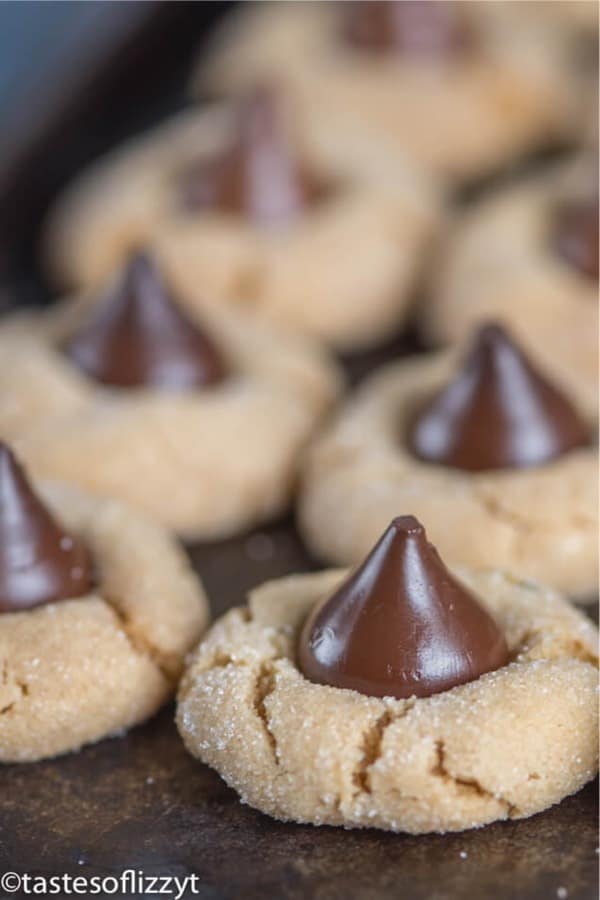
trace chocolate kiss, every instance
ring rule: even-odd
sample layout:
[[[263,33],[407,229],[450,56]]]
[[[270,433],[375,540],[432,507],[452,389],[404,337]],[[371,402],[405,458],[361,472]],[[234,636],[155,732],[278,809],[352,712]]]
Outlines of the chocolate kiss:
[[[256,89],[239,107],[235,140],[222,156],[189,171],[184,177],[182,187],[184,205],[190,209],[211,208],[246,217],[258,225],[275,226],[288,223],[324,196],[325,189],[295,155],[284,121],[281,99],[277,92],[266,87]]]
[[[34,493],[21,467],[7,446],[0,442],[0,612],[13,612],[42,604],[84,595],[92,587],[92,569],[90,557],[81,542],[63,529]]]
[[[357,0],[345,4],[345,13],[342,25],[342,31],[346,41],[357,48],[379,53],[396,52],[417,56],[451,56],[465,50],[470,42],[470,34],[462,17],[453,3],[446,1],[424,0]]]
[[[597,196],[575,203],[567,204],[559,210],[554,237],[555,248],[559,255],[583,274],[591,279],[599,280],[599,200]]]
[[[566,397],[540,374],[503,329],[496,325],[486,325],[477,332],[463,366],[449,383],[419,410],[409,430],[408,445],[416,457],[428,462],[470,471],[536,466],[589,443],[590,431]]]
[[[214,384],[225,376],[224,362],[211,341],[184,316],[172,300],[155,265],[145,254],[136,254],[129,262],[115,289],[101,302],[91,318],[65,344],[64,351],[71,361],[91,377],[107,385],[123,387],[149,386],[169,390],[185,390]]]
[[[423,526],[412,515],[395,519],[363,563],[325,603],[317,606],[304,625],[299,644],[299,666],[306,678],[317,683],[352,689],[371,696],[405,698],[413,696],[426,697],[476,679],[481,675],[499,668],[508,662],[508,649],[502,632],[477,599],[450,574],[433,546],[428,543]]]

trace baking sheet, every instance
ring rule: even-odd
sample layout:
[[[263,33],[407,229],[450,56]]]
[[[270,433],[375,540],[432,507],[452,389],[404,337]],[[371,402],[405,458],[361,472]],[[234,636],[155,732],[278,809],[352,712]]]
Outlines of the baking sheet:
[[[145,726],[59,759],[34,764],[0,767],[0,872],[116,876],[130,868],[151,876],[198,876],[196,896],[212,900],[281,898],[443,900],[488,898],[530,900],[596,900],[598,892],[597,782],[551,810],[527,820],[505,822],[457,835],[412,836],[280,824],[242,805],[218,775],[189,757],[176,733],[171,705]],[[206,19],[215,17],[221,4],[170,4],[179,8],[168,45],[173,71],[181,74],[179,87],[163,76],[170,59],[147,52],[138,54],[126,77],[118,70],[123,94],[130,104],[130,118],[122,102],[111,105],[105,96],[112,79],[100,72],[102,91],[86,87],[88,107],[49,131],[12,186],[12,193],[2,198],[0,229],[13,300],[48,298],[48,291],[36,268],[37,224],[48,199],[70,172],[139,123],[133,99],[146,92],[153,117],[180,103],[187,58],[199,35],[190,33]],[[226,542],[189,548],[190,555],[209,592],[214,617],[244,601],[245,591],[267,579],[315,568],[289,518]],[[420,349],[416,336],[412,334],[344,363],[353,384],[385,361]],[[35,162],[40,152],[55,157],[54,165],[35,174]],[[21,201],[17,223],[14,205],[17,187]],[[20,895],[0,891],[0,898]]]

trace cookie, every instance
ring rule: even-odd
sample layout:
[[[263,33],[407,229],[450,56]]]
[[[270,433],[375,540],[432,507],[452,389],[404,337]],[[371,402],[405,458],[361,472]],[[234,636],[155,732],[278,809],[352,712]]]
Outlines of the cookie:
[[[0,332],[0,435],[14,442],[23,461],[40,477],[68,481],[92,492],[125,500],[189,540],[222,537],[280,513],[289,502],[302,450],[341,387],[337,368],[313,345],[258,324],[252,316],[219,308],[210,308],[194,321],[183,313],[151,258],[137,255],[90,309],[88,302],[59,304],[43,315],[16,318]]]
[[[496,327],[480,329],[464,361],[459,349],[402,360],[377,372],[361,386],[309,452],[299,502],[299,524],[311,549],[321,557],[345,565],[360,560],[391,516],[410,510],[427,523],[431,538],[450,564],[476,567],[497,566],[550,585],[583,601],[596,591],[598,566],[597,451],[593,444],[597,401],[584,389],[570,391],[558,373],[539,368],[534,356],[527,358],[507,333]]]
[[[597,180],[589,159],[562,165],[493,192],[466,208],[459,216],[440,248],[440,255],[419,313],[424,338],[432,344],[460,342],[480,322],[493,318],[510,327],[519,340],[574,391],[586,390],[591,403],[595,404],[598,390],[598,219]]]
[[[195,645],[208,623],[208,607],[204,591],[181,551],[163,530],[114,500],[102,500],[57,483],[29,482],[5,444],[0,446],[0,484],[2,488],[0,574],[0,762],[32,761],[79,749],[82,745],[121,733],[153,715],[174,693],[186,653]]]
[[[192,312],[212,304],[247,310],[296,332],[311,335],[346,350],[369,345],[401,326],[407,315],[414,287],[440,217],[440,193],[432,181],[362,136],[359,131],[336,124],[336,117],[316,121],[294,115],[294,105],[271,88],[260,88],[239,105],[185,112],[146,136],[117,151],[82,175],[58,202],[47,226],[46,257],[60,281],[77,285],[97,283],[115,268],[127,253],[143,244],[151,247]]]
[[[195,77],[196,90],[237,92],[254,81],[270,78],[293,88],[301,104],[326,119],[335,112],[360,123],[361,128],[395,151],[406,153],[423,165],[451,179],[477,178],[540,146],[569,136],[582,125],[583,110],[577,109],[579,75],[570,58],[562,30],[551,17],[517,17],[505,8],[520,4],[466,3],[355,2],[346,3],[247,4],[226,22],[207,58],[206,47]]]
[[[264,584],[250,594],[248,605],[231,610],[216,623],[193,656],[180,685],[176,722],[189,752],[218,771],[244,802],[280,820],[349,827],[366,827],[414,833],[458,831],[494,821],[527,817],[556,803],[594,777],[597,766],[596,628],[552,591],[500,571],[444,573],[438,556],[433,587],[419,578],[413,564],[400,569],[398,559],[435,559],[433,548],[425,549],[411,519],[412,538],[398,548],[398,535],[408,520],[399,520],[391,526],[361,569],[349,575],[341,570],[294,576]],[[382,696],[312,680],[302,665],[304,635],[319,614],[329,615],[312,645],[343,666],[343,648],[351,644],[355,667],[368,665],[359,657],[370,649],[358,638],[375,634],[390,648],[393,643],[382,617],[381,591],[394,587],[384,604],[396,627],[405,620],[406,578],[412,578],[412,613],[438,633],[436,656],[418,653],[418,646],[408,648],[429,672],[444,669],[447,634],[455,627],[454,611],[461,605],[460,629],[452,649],[466,660],[470,643],[479,642],[477,656],[496,648],[491,670],[453,686],[425,695]],[[387,666],[401,685],[407,640],[424,640],[431,650],[429,627],[395,633],[399,647]],[[386,658],[369,662],[386,679]],[[442,603],[449,581],[453,581],[453,604]]]
[[[599,18],[597,4],[588,0],[555,0],[549,3],[541,3],[534,0],[528,0],[518,6],[519,13],[534,17],[542,16],[555,22],[556,26],[567,32],[568,38],[572,35],[575,39],[588,36],[597,41],[598,23]]]

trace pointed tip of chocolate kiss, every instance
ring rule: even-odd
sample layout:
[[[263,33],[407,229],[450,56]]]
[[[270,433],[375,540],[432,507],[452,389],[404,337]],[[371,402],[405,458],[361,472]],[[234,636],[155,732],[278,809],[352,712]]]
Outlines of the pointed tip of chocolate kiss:
[[[418,410],[410,425],[407,437],[408,446],[416,457],[426,462],[475,472],[498,469],[530,467],[546,463],[572,450],[589,445],[590,429],[565,395],[536,368],[502,326],[493,323],[482,326],[476,333],[462,366],[450,381]]]
[[[185,316],[173,299],[157,267],[149,255],[140,251],[132,255],[126,264],[115,286],[101,299],[89,318],[65,344],[64,351],[68,358],[90,377],[109,386],[131,388],[148,386],[156,389],[179,391],[215,385],[225,377],[226,367],[222,356],[209,338]]]
[[[370,696],[403,698],[429,696],[473,680],[508,663],[508,649],[502,631],[476,598],[452,576],[427,538],[424,527],[412,515],[395,518],[360,567],[352,573],[333,595],[310,614],[301,633],[298,654],[299,666],[305,677],[316,683],[355,690]]]
[[[473,44],[473,33],[461,7],[449,0],[368,0],[354,0],[343,5],[345,13],[342,20],[341,33],[346,42],[357,49],[377,53],[396,53],[414,57],[433,58],[451,58],[465,52]]]
[[[0,441],[0,612],[16,612],[43,604],[84,595],[92,586],[92,567],[89,555],[81,542],[62,528],[35,493],[18,461],[8,446]]]
[[[218,157],[191,168],[181,179],[181,194],[184,207],[190,210],[212,209],[247,218],[257,226],[274,227],[285,226],[324,198],[329,191],[328,186],[312,172],[302,159],[291,137],[285,111],[285,103],[281,90],[271,82],[257,84],[238,105],[233,142]]]
[[[500,342],[509,345],[513,343],[505,327],[494,321],[486,322],[479,327],[475,334],[475,339],[474,343],[488,350],[493,351]]]
[[[425,535],[425,530],[423,526],[415,516],[409,515],[395,517],[391,522],[389,528],[399,534],[404,535]]]

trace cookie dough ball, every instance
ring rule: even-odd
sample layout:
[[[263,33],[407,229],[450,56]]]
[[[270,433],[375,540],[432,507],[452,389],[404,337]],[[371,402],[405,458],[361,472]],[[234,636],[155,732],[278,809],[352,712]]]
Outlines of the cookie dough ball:
[[[398,536],[388,532],[356,573],[333,571],[289,577],[266,584],[252,592],[247,606],[231,610],[215,624],[192,658],[178,691],[177,724],[189,752],[216,769],[245,802],[280,820],[415,833],[459,831],[498,820],[524,818],[555,804],[593,778],[597,768],[596,628],[552,591],[497,571],[474,573],[465,570],[420,583],[415,565],[398,568]],[[313,644],[335,659],[339,639],[350,651],[351,665],[390,669],[400,685],[407,649],[411,660],[420,648],[405,646],[407,640],[430,644],[431,626],[437,635],[435,653],[419,657],[428,672],[445,668],[448,634],[465,662],[469,643],[485,629],[488,654],[500,635],[508,660],[494,659],[492,670],[428,695],[381,696],[312,679],[302,666],[303,634],[321,613],[326,619]],[[412,614],[424,627],[395,631],[396,655],[386,656],[395,643],[383,619],[390,616],[393,628],[404,622],[412,589]],[[357,639],[376,633],[385,646],[383,661],[364,661],[364,654],[376,656],[378,648]],[[436,554],[409,541],[403,547],[413,561]],[[455,605],[445,602],[441,593],[451,581]],[[382,579],[394,597],[381,604]],[[408,575],[412,585],[395,583]],[[460,620],[453,616],[460,605]]]
[[[302,105],[326,119],[333,114],[342,114],[397,152],[409,153],[416,161],[451,179],[477,178],[542,145],[566,139],[580,128],[584,112],[578,105],[580,76],[570,57],[570,48],[553,16],[518,16],[507,12],[508,3],[384,2],[246,4],[224,24],[207,59],[205,50],[195,78],[196,89],[235,92],[245,88],[250,82],[270,77],[293,88]]]
[[[497,327],[486,327],[476,334],[464,361],[459,350],[410,358],[383,368],[361,386],[309,452],[299,504],[299,524],[307,543],[318,556],[344,565],[360,561],[390,518],[410,510],[427,524],[431,538],[449,563],[475,567],[498,566],[552,586],[584,601],[597,591],[598,558],[597,451],[593,444],[598,401],[589,392],[561,380],[561,372],[543,369],[534,355],[527,357],[509,335]]]
[[[124,500],[189,540],[216,538],[236,532],[282,512],[289,502],[302,451],[341,387],[338,371],[321,351],[305,341],[264,326],[245,313],[212,307],[194,320],[184,313],[149,257],[135,256],[108,290],[90,306],[87,301],[61,304],[44,314],[20,320],[0,335],[0,435],[14,442],[22,459],[39,477],[69,481],[91,492]]]
[[[29,482],[7,447],[0,445],[0,483],[3,499],[0,511],[1,552],[0,561],[0,763],[32,761],[79,749],[82,745],[119,734],[152,716],[173,694],[187,653],[197,642],[209,622],[206,597],[183,552],[164,531],[121,503],[96,498],[56,483]]]
[[[186,112],[113,154],[82,175],[59,201],[47,226],[46,256],[60,281],[75,285],[99,283],[132,249],[144,244],[152,248],[192,313],[212,305],[252,312],[294,332],[314,336],[346,351],[371,344],[403,325],[440,213],[440,193],[433,181],[363,136],[358,128],[344,127],[333,115],[321,120],[299,115],[291,99],[263,86],[240,104]]]
[[[423,334],[431,344],[452,343],[465,339],[474,326],[493,318],[511,328],[519,341],[574,392],[587,392],[588,402],[595,405],[598,389],[598,179],[589,159],[582,158],[576,162],[549,169],[542,174],[492,192],[463,211],[445,240],[420,312]]]

